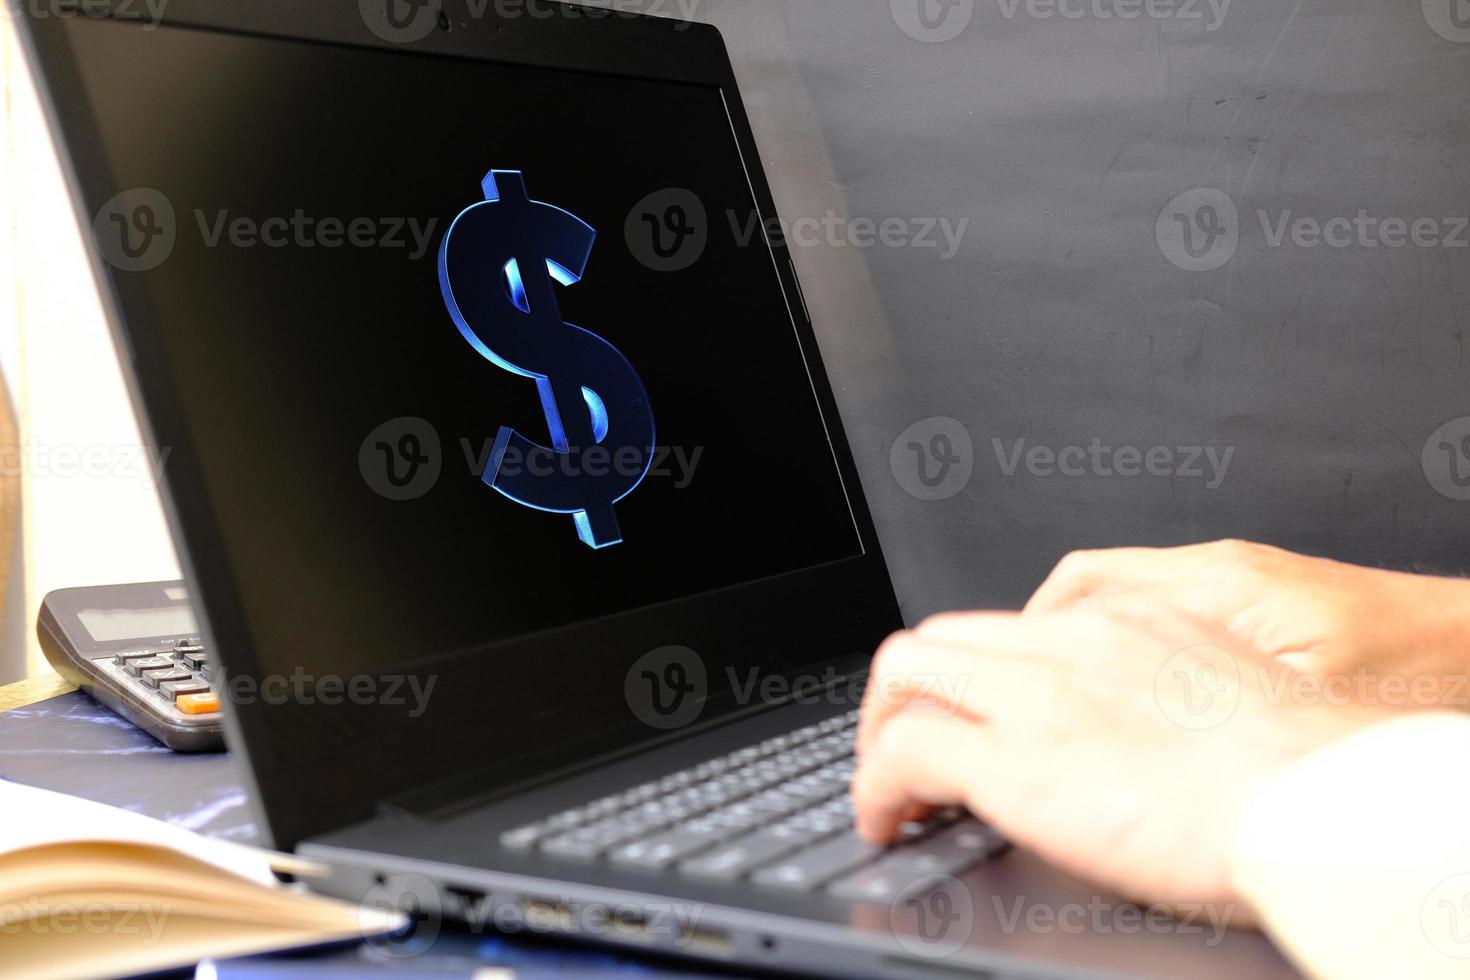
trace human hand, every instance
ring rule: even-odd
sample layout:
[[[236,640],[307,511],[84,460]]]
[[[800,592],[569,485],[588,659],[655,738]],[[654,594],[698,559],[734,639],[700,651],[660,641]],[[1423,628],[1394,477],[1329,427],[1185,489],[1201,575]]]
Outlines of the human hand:
[[[1075,552],[1064,558],[1027,605],[1026,614],[1048,613],[1090,602],[1108,603],[1123,594],[1167,604],[1218,626],[1238,643],[1319,677],[1354,681],[1350,690],[1361,700],[1394,701],[1386,682],[1405,692],[1401,705],[1470,707],[1470,582],[1361,567],[1240,541],[1221,542],[1167,549],[1133,548]]]
[[[999,829],[1010,840],[1095,883],[1140,901],[1176,906],[1188,903],[1236,904],[1235,922],[1250,922],[1251,910],[1232,882],[1231,855],[1239,813],[1255,787],[1277,770],[1319,747],[1387,717],[1373,708],[1315,706],[1271,697],[1265,674],[1290,672],[1283,664],[1242,671],[1237,662],[1262,659],[1222,632],[1180,613],[1122,601],[1110,605],[1048,613],[977,613],[940,616],[886,641],[875,660],[858,731],[859,766],[852,783],[860,834],[877,843],[893,839],[900,823],[933,806],[961,804]]]

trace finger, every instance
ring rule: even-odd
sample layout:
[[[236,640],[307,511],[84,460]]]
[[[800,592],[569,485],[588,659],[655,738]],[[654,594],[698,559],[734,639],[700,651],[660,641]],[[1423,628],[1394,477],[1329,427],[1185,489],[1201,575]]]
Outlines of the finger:
[[[886,843],[894,839],[902,823],[917,813],[939,805],[966,804],[970,788],[984,783],[988,767],[986,760],[995,756],[995,747],[985,725],[920,709],[905,711],[885,725],[871,752],[863,758],[852,783],[858,833],[873,843]]]
[[[1136,589],[1172,581],[1210,563],[1208,545],[1192,545],[1175,548],[1126,548],[1072,552],[1064,557],[1027,603],[1024,610],[1027,615],[1063,609],[1096,592],[1107,589]]]
[[[970,630],[963,643],[940,642],[915,632],[897,633],[880,648],[867,684],[855,747],[859,755],[865,753],[888,718],[918,702],[935,710],[979,720],[1006,716],[1050,703],[1055,690],[1055,665],[1061,661],[1061,642],[1054,638],[1055,626],[1046,620],[1023,621],[1017,614],[991,615],[987,628]]]

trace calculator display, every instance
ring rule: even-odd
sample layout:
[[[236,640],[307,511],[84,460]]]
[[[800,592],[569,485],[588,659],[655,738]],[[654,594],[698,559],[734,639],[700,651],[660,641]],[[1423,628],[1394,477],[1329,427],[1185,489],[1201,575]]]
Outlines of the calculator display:
[[[189,606],[167,606],[155,608],[124,608],[106,609],[92,608],[79,610],[78,617],[93,640],[100,642],[156,637],[192,635],[198,633],[198,624]]]

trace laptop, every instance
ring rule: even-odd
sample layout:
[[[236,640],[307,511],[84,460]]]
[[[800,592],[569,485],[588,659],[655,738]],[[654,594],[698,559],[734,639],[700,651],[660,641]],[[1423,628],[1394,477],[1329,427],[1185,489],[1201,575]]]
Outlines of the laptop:
[[[732,70],[721,36],[708,25],[537,1],[489,4],[322,3],[101,0],[27,7],[19,22],[43,90],[140,418],[152,444],[167,454],[165,507],[215,660],[228,733],[268,843],[325,862],[333,874],[312,886],[348,899],[412,910],[413,925],[385,953],[417,953],[446,918],[489,931],[549,934],[735,968],[842,977],[1292,976],[1266,940],[1197,912],[1174,920],[1089,889],[955,810],[909,825],[894,847],[870,848],[851,829],[852,739],[868,656],[903,621]]]

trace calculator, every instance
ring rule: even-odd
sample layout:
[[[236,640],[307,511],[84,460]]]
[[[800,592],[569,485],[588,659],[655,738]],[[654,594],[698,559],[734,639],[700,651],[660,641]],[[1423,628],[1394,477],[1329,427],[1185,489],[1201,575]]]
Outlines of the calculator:
[[[60,589],[45,595],[37,621],[38,640],[48,661],[63,678],[179,753],[224,750],[220,705],[211,658],[201,642],[198,623],[184,582],[175,581]]]

